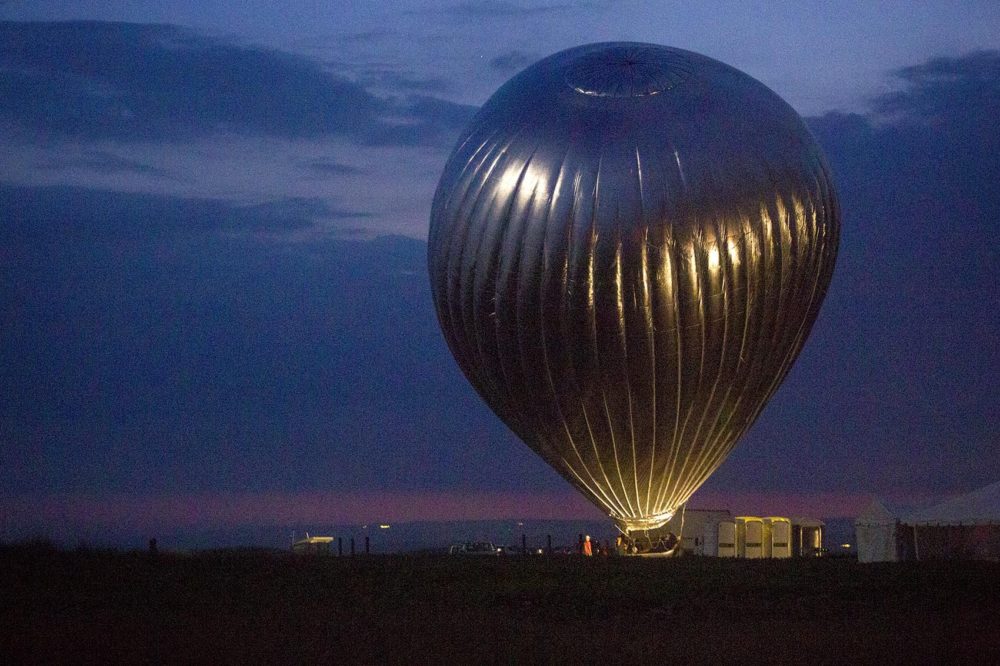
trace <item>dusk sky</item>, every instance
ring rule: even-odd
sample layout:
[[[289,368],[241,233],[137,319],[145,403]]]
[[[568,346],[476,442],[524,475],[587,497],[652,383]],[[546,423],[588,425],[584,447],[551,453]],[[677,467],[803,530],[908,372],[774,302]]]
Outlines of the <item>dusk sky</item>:
[[[748,513],[853,516],[874,494],[909,503],[969,491],[1000,479],[1000,23],[997,2],[815,3],[467,2],[144,2],[0,1],[0,409],[0,541],[35,535],[100,539],[110,526],[131,525],[153,532],[189,527],[497,518],[598,518],[602,515],[512,435],[476,396],[451,358],[435,321],[426,268],[426,234],[434,186],[461,127],[502,82],[537,59],[571,46],[609,40],[645,41],[689,49],[734,65],[775,90],[804,117],[830,161],[843,212],[840,256],[826,303],[798,362],[757,423],[690,504]]]

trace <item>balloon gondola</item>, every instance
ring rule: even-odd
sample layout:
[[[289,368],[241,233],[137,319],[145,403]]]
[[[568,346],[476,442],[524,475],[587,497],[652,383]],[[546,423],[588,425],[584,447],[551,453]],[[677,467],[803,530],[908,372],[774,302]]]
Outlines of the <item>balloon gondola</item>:
[[[483,399],[520,438],[626,531],[652,529],[665,524],[719,465],[752,424],[789,371],[817,316],[834,268],[839,232],[839,210],[829,171],[820,150],[796,112],[763,84],[727,65],[691,52],[652,44],[612,43],[583,46],[557,53],[518,73],[492,96],[464,130],[443,171],[432,205],[428,261],[434,303],[443,334],[460,368]]]

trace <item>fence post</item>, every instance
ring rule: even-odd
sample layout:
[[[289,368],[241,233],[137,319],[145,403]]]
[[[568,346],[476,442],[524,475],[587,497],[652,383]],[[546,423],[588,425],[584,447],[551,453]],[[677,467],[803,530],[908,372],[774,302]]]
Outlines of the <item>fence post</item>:
[[[344,556],[343,555],[343,542],[342,537],[338,537],[337,541],[338,543],[338,557]]]
[[[369,537],[367,534],[365,537],[365,554],[368,555],[370,554],[370,544]]]
[[[547,535],[547,545],[546,552],[548,556],[552,556],[552,539],[550,534]]]

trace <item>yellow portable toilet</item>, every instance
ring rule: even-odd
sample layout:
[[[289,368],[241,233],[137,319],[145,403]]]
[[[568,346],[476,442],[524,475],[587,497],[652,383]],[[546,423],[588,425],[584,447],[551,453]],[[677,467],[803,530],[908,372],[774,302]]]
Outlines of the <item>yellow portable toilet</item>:
[[[737,531],[735,522],[731,520],[721,520],[717,526],[717,546],[715,554],[719,557],[732,558],[737,557]]]
[[[737,557],[749,559],[759,559],[764,556],[763,541],[763,521],[760,517],[746,516],[739,516],[735,518],[737,535]]]
[[[775,558],[788,558],[792,556],[791,532],[791,520],[784,517],[767,517],[763,519],[764,533],[764,557]]]

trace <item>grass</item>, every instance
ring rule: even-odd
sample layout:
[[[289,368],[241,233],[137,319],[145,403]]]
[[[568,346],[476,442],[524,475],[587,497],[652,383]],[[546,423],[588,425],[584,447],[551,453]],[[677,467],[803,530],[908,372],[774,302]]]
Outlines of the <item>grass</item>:
[[[38,546],[0,547],[0,663],[237,663],[317,662],[384,663],[564,663],[568,661],[644,663],[663,661],[734,663],[1000,663],[1000,562],[936,562],[860,565],[851,560],[729,561],[691,557],[671,561],[628,558],[531,557],[485,558],[399,556],[310,558],[260,552],[207,552],[186,556],[105,551],[63,551]]]

